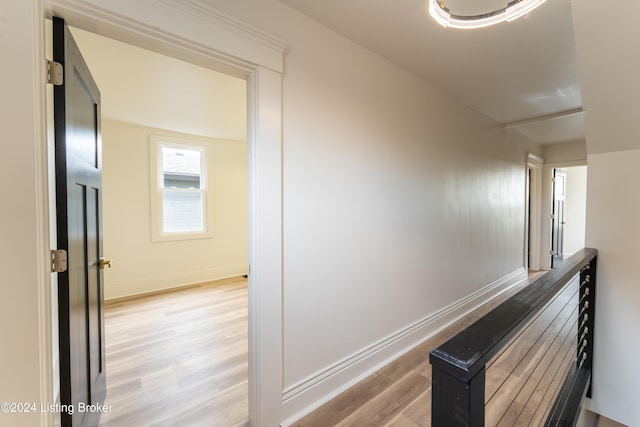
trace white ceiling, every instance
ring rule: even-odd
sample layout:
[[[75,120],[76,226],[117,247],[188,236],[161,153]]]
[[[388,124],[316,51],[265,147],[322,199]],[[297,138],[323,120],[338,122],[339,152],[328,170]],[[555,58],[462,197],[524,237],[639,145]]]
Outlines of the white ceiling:
[[[579,84],[570,0],[549,0],[527,15],[514,21],[474,30],[462,30],[441,27],[428,15],[427,0],[279,0],[326,26],[444,89],[469,106],[490,116],[542,144],[584,140],[584,113],[575,111],[582,106]],[[445,4],[452,10],[470,11],[469,5],[473,6],[472,12],[491,11],[501,4],[506,5],[507,0],[445,0]],[[565,116],[557,113],[572,112]],[[549,116],[547,120],[538,119]]]
[[[246,140],[246,81],[221,73],[72,27],[72,33],[101,92],[101,113],[103,118],[133,123],[139,125],[195,135],[242,141]]]

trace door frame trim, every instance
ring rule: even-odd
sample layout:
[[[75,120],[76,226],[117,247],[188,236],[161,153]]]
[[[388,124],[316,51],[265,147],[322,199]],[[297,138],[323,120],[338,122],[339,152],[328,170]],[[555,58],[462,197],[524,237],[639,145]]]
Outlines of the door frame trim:
[[[286,45],[283,41],[192,0],[138,0],[134,7],[126,2],[105,6],[99,0],[36,0],[35,19],[44,35],[45,17],[59,16],[73,26],[246,79],[248,98],[248,121],[249,263],[252,269],[249,278],[249,415],[253,427],[278,425],[281,421],[283,372],[282,335],[282,86],[283,56]],[[41,317],[41,383],[49,389],[41,391],[43,403],[52,401],[52,391],[51,294],[50,290],[42,294],[41,303],[48,310]],[[50,240],[47,229],[37,230],[44,250],[48,253]],[[45,132],[38,148],[40,157],[47,159]],[[44,45],[39,48],[38,69],[45,69]],[[47,208],[49,196],[45,186],[39,197],[41,203]],[[36,120],[45,123],[44,101],[42,111],[36,112]],[[51,276],[43,270],[45,286],[50,289]],[[172,18],[181,13],[183,19],[166,20],[168,7]],[[52,423],[53,414],[42,417],[45,425]],[[42,213],[47,224],[49,216]]]
[[[33,79],[34,94],[33,92],[33,134],[35,142],[35,181],[36,193],[35,232],[37,249],[36,260],[38,323],[38,331],[39,389],[40,402],[54,402],[53,390],[55,386],[53,363],[52,308],[52,287],[51,256],[50,251],[55,243],[51,241],[50,235],[51,225],[49,197],[50,192],[49,157],[47,142],[47,112],[46,108],[47,94],[43,78],[46,72],[46,60],[45,29],[43,17],[45,13],[44,0],[34,0],[32,10],[33,14],[32,19],[34,38],[32,56],[34,68]],[[40,425],[49,426],[54,426],[54,413],[46,411],[41,411],[39,417]]]
[[[528,153],[527,160],[527,181],[528,181],[525,213],[526,217],[525,224],[525,251],[524,258],[525,268],[535,270],[540,270],[540,236],[541,214],[541,191],[542,187],[541,180],[542,171],[544,163],[544,159],[532,153]],[[531,173],[529,179],[529,170]]]
[[[541,208],[543,213],[541,217],[540,266],[542,270],[550,270],[551,264],[549,255],[552,247],[551,244],[552,225],[551,218],[553,198],[552,189],[552,184],[553,170],[557,168],[561,168],[577,166],[587,166],[587,160],[568,161],[545,163],[542,170],[542,203]]]

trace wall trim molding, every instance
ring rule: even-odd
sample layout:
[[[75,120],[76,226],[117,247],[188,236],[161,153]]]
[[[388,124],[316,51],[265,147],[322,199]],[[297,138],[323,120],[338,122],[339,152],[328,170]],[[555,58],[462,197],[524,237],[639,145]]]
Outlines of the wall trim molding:
[[[287,427],[381,368],[417,346],[438,332],[478,307],[499,295],[526,278],[528,274],[523,266],[465,297],[378,341],[286,388],[283,394],[283,418],[282,427]]]
[[[531,167],[538,168],[542,168],[544,164],[544,158],[529,152],[527,155],[527,165]]]
[[[159,0],[162,2],[171,6],[182,9],[186,12],[205,20],[215,25],[236,33],[245,38],[250,39],[265,46],[275,50],[282,55],[288,44],[283,40],[225,14],[209,5],[197,0]]]
[[[114,305],[124,302],[136,300],[147,297],[170,294],[176,292],[187,290],[203,286],[223,286],[230,283],[234,283],[240,280],[239,276],[232,276],[227,278],[207,280],[203,282],[199,282],[163,289],[127,296],[117,297],[111,299],[105,300],[105,306]]]
[[[110,282],[108,287],[121,292],[105,292],[105,301],[157,292],[168,291],[202,283],[220,280],[249,274],[248,273],[248,264],[238,264],[210,269],[179,273],[170,275],[164,275],[160,277],[146,277],[135,280],[131,280],[124,282]],[[135,290],[132,292],[126,292],[126,290]]]
[[[283,54],[287,45],[284,41],[229,16],[195,0],[161,0],[152,7],[174,8],[175,13],[186,14],[203,21],[203,28],[192,28],[180,35],[167,25],[153,25],[147,22],[148,9],[153,5],[138,4],[133,10],[129,5],[113,5],[113,9],[97,6],[93,0],[44,0],[47,17],[55,15],[73,23],[78,28],[174,57],[235,76],[245,78],[258,65],[268,68],[279,73],[284,71]],[[174,19],[175,25],[180,29],[180,20]]]

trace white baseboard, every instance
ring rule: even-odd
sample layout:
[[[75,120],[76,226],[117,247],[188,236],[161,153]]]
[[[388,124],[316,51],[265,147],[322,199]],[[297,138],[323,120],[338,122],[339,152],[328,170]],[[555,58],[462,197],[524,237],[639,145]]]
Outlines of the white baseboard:
[[[120,298],[136,295],[149,293],[194,284],[244,275],[248,274],[248,264],[238,264],[210,269],[187,272],[180,272],[175,274],[158,277],[147,277],[125,282],[109,282],[107,277],[105,281],[105,300]]]
[[[285,389],[283,395],[283,418],[282,427],[287,427],[381,368],[420,344],[444,328],[476,308],[492,299],[527,277],[527,272],[523,267],[484,287],[464,298],[373,344]]]

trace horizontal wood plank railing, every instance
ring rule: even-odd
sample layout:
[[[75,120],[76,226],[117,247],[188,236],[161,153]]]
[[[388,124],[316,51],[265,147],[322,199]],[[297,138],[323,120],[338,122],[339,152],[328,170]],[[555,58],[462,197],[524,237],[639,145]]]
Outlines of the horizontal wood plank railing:
[[[559,267],[551,270],[442,345],[431,352],[429,359],[432,366],[432,427],[485,427],[485,375],[487,362],[503,348],[527,323],[535,315],[578,274],[580,274],[579,313],[577,339],[577,360],[569,372],[547,420],[547,425],[573,425],[578,415],[585,394],[589,396],[593,353],[593,325],[595,313],[595,289],[597,258],[597,250],[585,248],[563,261]]]

